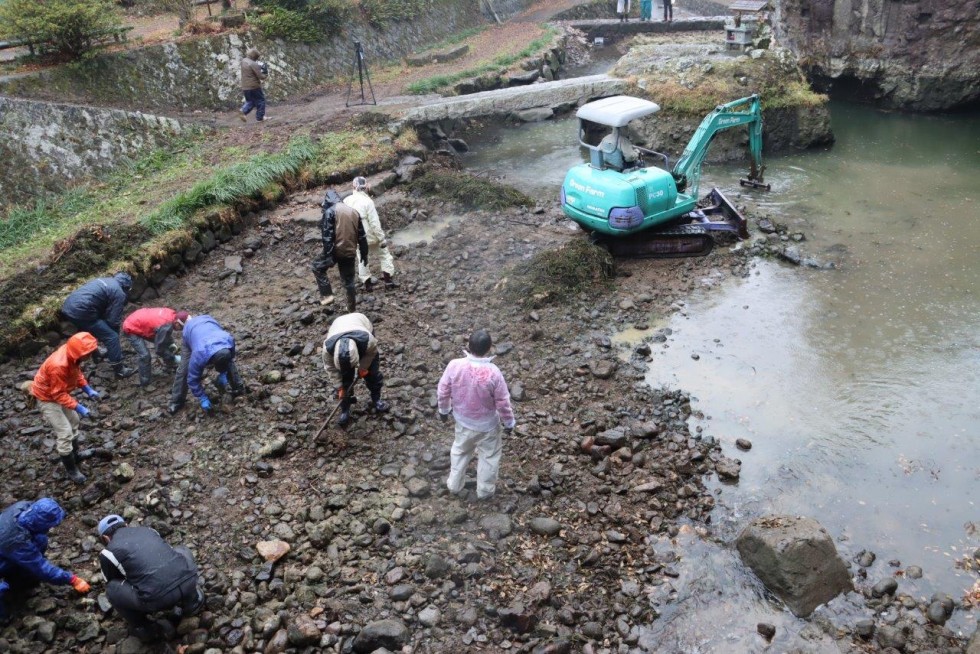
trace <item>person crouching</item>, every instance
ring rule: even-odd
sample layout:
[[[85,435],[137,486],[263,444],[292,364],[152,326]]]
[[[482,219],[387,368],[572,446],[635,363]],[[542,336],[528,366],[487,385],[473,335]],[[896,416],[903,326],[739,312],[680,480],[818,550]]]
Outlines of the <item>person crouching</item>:
[[[356,380],[362,378],[370,392],[373,409],[379,413],[387,412],[390,407],[389,403],[381,399],[383,377],[380,371],[380,358],[377,341],[373,333],[373,326],[366,316],[360,313],[349,313],[338,317],[333,321],[323,344],[322,359],[325,368],[331,368],[339,374],[341,383],[336,396],[341,401],[338,425],[345,426],[349,423],[351,416],[351,405],[353,401],[353,387]]]

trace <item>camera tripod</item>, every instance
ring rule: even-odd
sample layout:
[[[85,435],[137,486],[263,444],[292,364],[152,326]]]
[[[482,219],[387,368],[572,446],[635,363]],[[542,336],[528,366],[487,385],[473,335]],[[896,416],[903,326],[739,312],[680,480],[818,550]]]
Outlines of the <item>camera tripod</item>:
[[[358,105],[377,104],[371,83],[365,56],[360,41],[355,41],[355,58],[349,79],[347,97],[345,106],[349,107]],[[351,96],[355,72],[358,78],[360,89],[360,102],[351,103]],[[367,101],[364,87],[365,79],[367,80],[368,90],[370,91],[371,101]]]

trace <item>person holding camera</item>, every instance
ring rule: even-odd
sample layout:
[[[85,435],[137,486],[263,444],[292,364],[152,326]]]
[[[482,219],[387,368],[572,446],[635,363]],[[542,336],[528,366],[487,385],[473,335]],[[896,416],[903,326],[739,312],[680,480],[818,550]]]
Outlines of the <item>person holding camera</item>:
[[[241,88],[244,96],[245,102],[240,111],[240,118],[243,123],[247,120],[247,116],[254,108],[256,112],[256,119],[259,123],[265,120],[266,102],[262,87],[262,81],[268,77],[268,67],[266,63],[259,61],[259,51],[255,48],[251,48],[246,52],[246,57],[241,60]]]

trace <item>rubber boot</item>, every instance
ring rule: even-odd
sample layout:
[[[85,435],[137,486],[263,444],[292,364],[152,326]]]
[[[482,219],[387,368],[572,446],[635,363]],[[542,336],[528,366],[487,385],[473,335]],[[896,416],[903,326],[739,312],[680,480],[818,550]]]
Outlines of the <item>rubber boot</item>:
[[[89,448],[82,450],[79,449],[78,439],[74,439],[72,442],[72,451],[74,460],[77,466],[82,460],[86,460],[93,457],[95,453],[94,449]]]
[[[354,313],[356,310],[356,293],[354,289],[350,289],[346,291],[347,305],[347,309],[348,313]]]
[[[61,461],[65,468],[67,473],[67,477],[72,481],[80,485],[85,483],[87,478],[78,470],[73,453],[60,457]]]
[[[138,371],[127,367],[121,360],[120,362],[112,363],[111,366],[117,379],[124,379],[130,377]]]
[[[373,402],[374,409],[378,413],[387,413],[390,409],[390,403],[387,402],[381,399],[379,399]]]
[[[144,388],[148,386],[151,382],[151,377],[149,373],[144,374],[141,370],[140,372],[139,377],[139,386]]]
[[[373,291],[375,284],[372,278],[370,278],[365,282],[363,287],[365,292],[369,293]]]
[[[344,398],[341,402],[340,412],[338,420],[338,425],[345,427],[349,424],[351,417],[351,402],[349,398]]]
[[[383,276],[384,285],[386,289],[390,289],[397,288],[400,284],[396,283],[390,274],[384,271]]]

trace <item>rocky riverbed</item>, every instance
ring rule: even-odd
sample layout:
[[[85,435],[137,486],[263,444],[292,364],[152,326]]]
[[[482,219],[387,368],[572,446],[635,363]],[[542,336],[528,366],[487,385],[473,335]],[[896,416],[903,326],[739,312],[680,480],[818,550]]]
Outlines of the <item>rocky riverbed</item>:
[[[384,417],[365,413],[365,390],[347,431],[331,426],[315,437],[333,405],[334,380],[322,371],[318,348],[335,313],[320,307],[308,264],[318,248],[315,231],[323,189],[295,196],[278,210],[253,216],[253,225],[207,254],[201,263],[143,295],[139,305],[165,305],[213,315],[238,338],[238,362],[251,394],[222,403],[216,416],[206,418],[193,404],[173,418],[165,410],[171,380],[160,373],[147,391],[111,379],[105,363],[88,376],[103,398],[85,429],[85,442],[103,454],[84,465],[90,481],[80,488],[62,478],[51,438],[38,413],[27,411],[13,385],[30,376],[44,357],[9,362],[0,367],[0,432],[7,448],[2,502],[51,495],[69,510],[69,518],[52,533],[51,559],[93,582],[93,592],[82,599],[66,588],[40,587],[17,607],[14,621],[0,633],[0,652],[143,652],[415,651],[630,652],[659,650],[640,636],[675,594],[671,592],[684,551],[676,537],[710,538],[714,496],[702,483],[707,474],[737,480],[740,463],[708,435],[689,431],[690,399],[681,389],[652,389],[642,383],[651,348],[667,340],[658,332],[631,351],[617,350],[610,337],[623,328],[649,329],[649,315],[677,311],[687,294],[709,275],[749,275],[756,256],[803,239],[775,230],[750,247],[721,248],[701,259],[621,262],[611,280],[557,304],[524,292],[517,265],[584,238],[553,206],[479,213],[389,190],[378,205],[389,232],[409,223],[462,213],[467,217],[443,230],[431,243],[396,248],[399,289],[359,295],[359,308],[375,323],[392,411]],[[176,642],[147,648],[127,636],[122,620],[108,613],[97,565],[96,521],[110,511],[155,528],[172,542],[189,544],[198,559],[209,603],[203,614],[180,621]],[[466,336],[478,325],[489,328],[515,403],[519,427],[505,442],[498,494],[488,503],[449,496],[444,487],[452,429],[435,418],[435,387],[446,361],[461,355]],[[961,652],[966,647],[913,599],[859,577],[857,586],[871,599],[875,617],[851,630],[815,621],[812,627],[847,651]],[[781,638],[754,623],[759,652]]]

